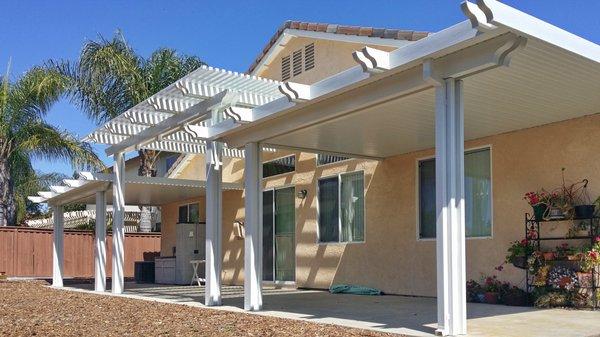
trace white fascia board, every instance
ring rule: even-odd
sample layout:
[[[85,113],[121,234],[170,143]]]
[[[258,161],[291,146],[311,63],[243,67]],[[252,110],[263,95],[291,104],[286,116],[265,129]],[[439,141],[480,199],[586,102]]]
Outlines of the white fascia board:
[[[548,23],[535,17],[520,11],[496,0],[478,0],[476,5],[465,1],[462,6],[464,12],[469,17],[473,27],[485,30],[491,25],[508,28],[512,31],[518,32],[528,37],[532,37],[553,45],[588,59],[596,62],[600,62],[600,45],[594,43]]]
[[[28,196],[27,199],[34,203],[45,203],[46,201],[47,200],[43,197],[39,196]]]
[[[78,172],[78,176],[84,180],[89,181],[97,181],[112,182],[114,179],[114,173],[101,173],[85,171],[80,171],[82,172]]]
[[[50,190],[55,193],[59,194],[64,193],[73,189],[70,187],[66,186],[52,185],[54,186],[50,186]]]
[[[88,181],[80,179],[64,179],[62,183],[69,187],[76,188],[84,185],[88,183]]]
[[[216,105],[220,104],[223,99],[225,99],[229,91],[225,90],[220,93],[206,100],[200,102],[190,107],[184,111],[152,127],[150,127],[131,137],[118,144],[113,145],[106,149],[106,155],[112,155],[121,152],[127,152],[142,144],[152,141],[158,137],[167,133],[172,132],[191,120],[206,119],[209,117],[212,108]]]

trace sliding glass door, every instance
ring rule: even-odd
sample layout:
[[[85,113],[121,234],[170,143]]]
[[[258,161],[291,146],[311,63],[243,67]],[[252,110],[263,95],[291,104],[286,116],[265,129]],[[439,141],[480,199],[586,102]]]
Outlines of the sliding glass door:
[[[295,191],[294,187],[285,188],[265,191],[263,193],[263,279],[269,281],[295,281]]]

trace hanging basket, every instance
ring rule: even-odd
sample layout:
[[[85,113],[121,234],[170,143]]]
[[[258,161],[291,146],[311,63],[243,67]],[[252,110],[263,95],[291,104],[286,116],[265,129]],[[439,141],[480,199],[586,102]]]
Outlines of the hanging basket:
[[[515,256],[511,261],[514,267],[521,269],[526,269],[528,268],[527,259],[525,256]]]

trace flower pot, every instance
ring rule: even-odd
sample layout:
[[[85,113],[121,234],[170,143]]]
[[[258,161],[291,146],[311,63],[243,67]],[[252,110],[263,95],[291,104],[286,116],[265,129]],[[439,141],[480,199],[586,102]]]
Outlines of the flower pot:
[[[544,252],[543,254],[544,260],[549,261],[551,261],[555,259],[555,253],[553,252]]]
[[[528,267],[527,258],[524,256],[517,256],[512,259],[512,264],[517,268],[523,269],[527,269]]]
[[[485,303],[485,294],[483,293],[478,293],[477,295],[477,299],[479,303]]]
[[[485,303],[492,304],[497,304],[498,302],[498,293],[494,292],[486,292],[485,291],[484,296]]]
[[[576,219],[588,219],[593,217],[594,215],[595,209],[595,205],[576,205],[578,206],[574,206],[574,215]]]
[[[535,220],[538,221],[542,221],[544,217],[544,215],[547,209],[547,205],[543,204],[538,204],[534,206],[532,206]]]

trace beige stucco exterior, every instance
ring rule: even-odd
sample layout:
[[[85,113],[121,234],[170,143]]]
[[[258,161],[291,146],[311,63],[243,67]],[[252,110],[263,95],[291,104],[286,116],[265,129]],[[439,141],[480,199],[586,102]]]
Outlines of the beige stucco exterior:
[[[356,284],[378,288],[387,293],[413,295],[436,296],[436,271],[435,240],[418,240],[417,171],[418,159],[434,156],[434,149],[394,156],[381,161],[351,160],[317,167],[315,154],[296,153],[296,171],[263,180],[265,189],[295,185],[296,191],[307,189],[306,199],[296,198],[296,286],[309,288],[328,288],[331,284],[343,283]],[[483,274],[493,274],[495,267],[503,262],[509,242],[524,238],[524,213],[531,210],[523,199],[524,192],[560,186],[561,180],[561,168],[566,168],[566,177],[572,181],[589,178],[592,199],[600,193],[600,153],[593,144],[600,144],[600,114],[488,137],[467,142],[464,148],[491,147],[493,223],[492,236],[487,238],[467,239],[467,277],[477,279]],[[363,171],[365,178],[365,241],[361,243],[318,243],[316,187],[319,178],[352,171]],[[223,197],[223,281],[227,284],[241,284],[243,280],[243,240],[234,237],[233,222],[244,218],[242,192],[224,192]],[[317,68],[295,77],[293,81],[311,83],[356,64],[349,55],[361,45],[316,40]],[[173,230],[177,216],[177,204],[163,206],[163,254],[169,254]],[[243,161],[235,159],[224,171],[224,181],[242,181]],[[203,159],[197,157],[182,172],[182,178],[203,179]],[[522,271],[508,265],[498,276],[521,286],[525,276]],[[262,77],[280,79],[279,57],[259,73]],[[284,55],[311,41],[300,38],[290,41]],[[280,151],[276,153],[263,153],[264,161],[291,153]],[[563,231],[554,224],[544,230]]]

